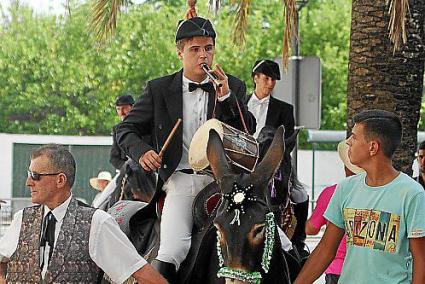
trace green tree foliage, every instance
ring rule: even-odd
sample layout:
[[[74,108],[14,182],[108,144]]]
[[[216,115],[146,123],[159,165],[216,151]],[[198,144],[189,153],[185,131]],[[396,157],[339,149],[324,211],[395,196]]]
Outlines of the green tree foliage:
[[[307,55],[315,55],[321,57],[322,71],[322,114],[321,129],[329,129],[342,130],[346,129],[346,110],[347,106],[346,102],[348,71],[348,61],[350,33],[351,9],[351,1],[338,1],[319,0],[313,1],[302,11],[300,24],[301,42],[301,53]]]
[[[30,9],[23,7],[13,7],[9,12],[10,16],[0,27],[0,132],[81,135],[108,135],[113,124],[118,122],[113,105],[116,96],[125,91],[132,91],[138,96],[148,80],[179,70],[181,65],[177,57],[174,42],[176,23],[184,16],[186,1],[149,1],[143,4],[131,6],[119,15],[117,33],[109,42],[97,43],[88,28],[90,5],[73,6],[71,16],[36,16]],[[322,95],[322,129],[343,129],[346,113],[346,89],[349,34],[350,4],[343,0],[329,1],[311,1],[310,5],[302,10],[300,21],[301,31],[301,54],[311,56],[316,55],[321,57],[323,78]],[[278,0],[252,1],[245,46],[234,46],[232,36],[236,6],[226,5],[217,17],[213,17],[218,35],[216,61],[228,72],[243,79],[247,83],[248,92],[252,92],[251,67],[257,58],[275,58],[281,55],[283,32],[282,2]],[[199,0],[198,15],[208,15],[206,5]]]

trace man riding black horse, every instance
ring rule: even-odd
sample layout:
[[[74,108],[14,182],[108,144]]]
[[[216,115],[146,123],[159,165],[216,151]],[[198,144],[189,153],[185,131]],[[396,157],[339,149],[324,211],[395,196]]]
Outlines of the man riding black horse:
[[[160,245],[157,257],[152,263],[168,280],[174,279],[177,269],[186,257],[190,248],[193,222],[191,206],[194,199],[199,192],[214,179],[210,176],[194,173],[188,162],[188,150],[191,139],[197,129],[208,119],[214,116],[218,119],[238,129],[243,129],[242,116],[248,131],[255,129],[255,121],[244,105],[245,84],[237,78],[225,73],[218,65],[211,72],[215,74],[220,86],[213,86],[203,68],[205,64],[211,68],[215,52],[215,31],[210,21],[200,17],[192,17],[178,24],[175,38],[178,58],[182,61],[183,69],[173,74],[149,81],[142,95],[124,120],[117,128],[117,140],[121,148],[132,158],[140,163],[144,170],[149,172],[158,170],[158,180],[157,191],[165,191],[166,195],[161,220]],[[178,128],[162,158],[159,153],[178,118],[182,119],[182,127]],[[145,135],[152,135],[152,144],[147,143],[141,139]]]

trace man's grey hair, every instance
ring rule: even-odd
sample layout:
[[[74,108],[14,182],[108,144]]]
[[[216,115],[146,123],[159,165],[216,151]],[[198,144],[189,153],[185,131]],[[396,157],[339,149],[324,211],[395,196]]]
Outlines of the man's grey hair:
[[[62,172],[66,175],[68,184],[71,188],[73,186],[75,179],[76,165],[75,160],[71,153],[63,146],[56,144],[47,144],[31,152],[31,160],[42,156],[46,156],[49,160],[51,164],[56,172]]]

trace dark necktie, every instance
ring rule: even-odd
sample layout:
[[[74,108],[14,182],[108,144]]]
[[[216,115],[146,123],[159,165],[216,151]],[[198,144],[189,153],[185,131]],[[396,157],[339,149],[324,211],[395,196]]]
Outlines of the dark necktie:
[[[51,211],[45,216],[45,217],[43,221],[42,232],[40,243],[40,247],[44,247],[45,250],[46,248],[46,243],[50,244],[49,245],[49,262],[50,260],[52,255],[54,244],[55,232],[56,220],[54,216]],[[44,262],[44,253],[43,251],[42,260],[39,268],[43,268]]]
[[[194,91],[198,88],[200,88],[204,91],[210,93],[214,92],[215,90],[213,84],[210,82],[206,82],[208,83],[201,84],[193,83],[189,83],[189,92],[193,92]]]

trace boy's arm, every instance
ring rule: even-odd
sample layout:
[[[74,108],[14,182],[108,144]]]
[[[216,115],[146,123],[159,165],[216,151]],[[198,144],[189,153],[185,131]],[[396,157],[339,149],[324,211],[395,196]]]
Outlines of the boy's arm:
[[[305,227],[305,233],[308,235],[317,235],[319,233],[320,229],[321,228],[317,228],[311,223],[310,219],[308,220],[307,221]]]
[[[336,254],[339,244],[343,236],[345,231],[331,223],[329,223],[323,236],[323,237],[308,259],[294,283],[295,284],[305,284],[312,283],[319,278],[334,258]]]
[[[410,248],[413,258],[413,282],[411,283],[416,284],[425,283],[425,237],[422,237],[418,238],[409,238],[409,242]]]

